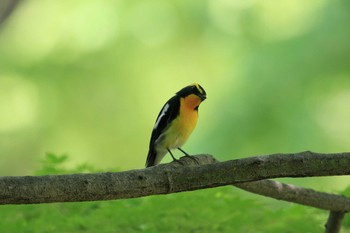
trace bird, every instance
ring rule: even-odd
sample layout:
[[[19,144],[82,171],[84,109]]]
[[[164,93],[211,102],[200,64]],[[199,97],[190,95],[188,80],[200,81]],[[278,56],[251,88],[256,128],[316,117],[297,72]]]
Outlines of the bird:
[[[187,140],[197,124],[198,116],[198,109],[200,104],[207,98],[205,90],[198,83],[194,83],[183,88],[165,103],[157,117],[152,132],[149,146],[149,150],[145,166],[150,167],[154,166],[160,163],[160,162],[168,152],[175,162],[177,160],[171,152],[172,149],[178,149],[187,156],[190,155],[183,150],[181,148]]]

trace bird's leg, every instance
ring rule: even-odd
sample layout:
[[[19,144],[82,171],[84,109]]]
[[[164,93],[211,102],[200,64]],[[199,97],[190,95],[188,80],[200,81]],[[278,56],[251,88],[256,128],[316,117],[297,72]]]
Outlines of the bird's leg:
[[[173,161],[180,163],[181,165],[185,165],[182,163],[183,162],[179,160],[174,157],[170,150],[170,149],[167,148],[167,150],[173,159]]]
[[[199,163],[196,158],[190,155],[180,148],[176,148],[185,154],[185,156],[190,158],[196,162],[198,165]]]
[[[178,160],[175,158],[170,150],[170,149],[167,148],[167,150],[175,162],[176,161]]]
[[[190,155],[180,148],[176,148],[179,150],[183,153],[186,155],[184,156],[187,156],[192,157]]]

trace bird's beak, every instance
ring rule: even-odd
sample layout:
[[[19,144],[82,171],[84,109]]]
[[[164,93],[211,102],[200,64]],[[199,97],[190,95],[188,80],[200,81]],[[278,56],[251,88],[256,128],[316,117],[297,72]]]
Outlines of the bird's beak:
[[[202,101],[203,101],[207,98],[206,95],[204,95],[200,94],[199,96],[201,100]]]

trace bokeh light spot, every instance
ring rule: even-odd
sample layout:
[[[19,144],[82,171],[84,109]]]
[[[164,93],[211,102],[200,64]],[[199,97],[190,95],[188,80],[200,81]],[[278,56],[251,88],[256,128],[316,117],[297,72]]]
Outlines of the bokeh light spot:
[[[38,94],[35,85],[29,81],[19,77],[13,76],[8,76],[0,75],[0,132],[3,132],[15,130],[32,125],[36,121],[38,105]]]

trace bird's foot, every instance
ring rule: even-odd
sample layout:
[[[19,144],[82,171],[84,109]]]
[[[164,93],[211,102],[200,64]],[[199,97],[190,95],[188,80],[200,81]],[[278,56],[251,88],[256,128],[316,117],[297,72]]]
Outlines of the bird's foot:
[[[187,157],[191,159],[197,164],[199,164],[198,159],[197,161],[196,157],[190,155],[186,155],[183,157]]]

